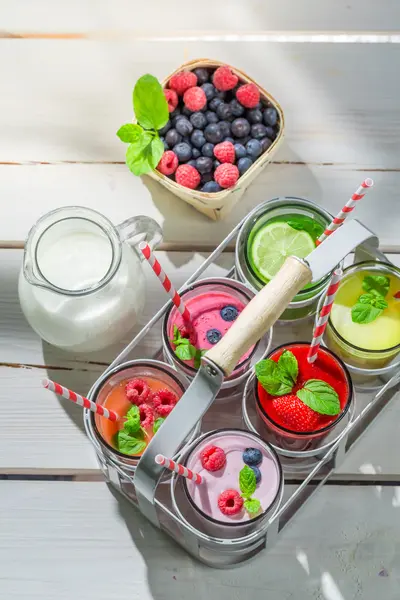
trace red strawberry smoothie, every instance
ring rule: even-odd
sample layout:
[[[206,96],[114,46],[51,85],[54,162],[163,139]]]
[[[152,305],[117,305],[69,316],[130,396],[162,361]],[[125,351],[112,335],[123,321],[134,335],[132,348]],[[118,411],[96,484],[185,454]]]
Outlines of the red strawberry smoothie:
[[[245,303],[227,291],[210,291],[206,293],[201,293],[202,285],[183,296],[186,306],[191,316],[190,324],[184,321],[182,316],[175,307],[171,311],[167,326],[167,333],[169,341],[173,340],[174,334],[174,326],[177,326],[182,337],[189,337],[191,344],[198,349],[207,350],[217,343],[230,328],[245,307]],[[242,356],[236,369],[240,367],[250,356],[254,348],[253,345],[247,353]],[[194,367],[194,360],[183,361],[189,366]],[[197,288],[199,293],[192,294]],[[176,349],[173,342],[172,349]]]
[[[281,486],[281,473],[277,460],[267,446],[257,437],[249,433],[238,430],[224,430],[208,436],[198,444],[189,456],[186,462],[186,466],[201,475],[203,479],[202,484],[195,484],[192,480],[185,479],[184,483],[187,493],[194,504],[205,516],[220,522],[233,524],[246,522],[259,515],[251,515],[243,508],[234,515],[223,514],[219,507],[219,497],[228,490],[235,490],[240,496],[239,474],[245,465],[243,454],[248,447],[259,449],[263,458],[258,465],[261,475],[261,479],[252,496],[261,502],[261,514],[265,513],[276,499]],[[222,468],[212,471],[203,467],[202,460],[202,453],[213,446],[224,451],[226,459]]]
[[[284,350],[290,350],[296,358],[298,363],[298,375],[297,380],[290,394],[280,397],[270,395],[256,379],[256,395],[258,402],[258,406],[261,410],[262,416],[265,421],[265,415],[277,426],[295,433],[311,433],[318,432],[334,424],[340,417],[348,406],[351,393],[349,378],[343,367],[332,353],[320,348],[315,362],[311,364],[307,362],[307,356],[310,345],[305,343],[300,343],[278,348],[268,357],[277,363]],[[338,415],[333,416],[317,413],[296,398],[296,392],[302,388],[309,379],[316,379],[321,380],[330,385],[338,394],[341,411]],[[290,414],[291,409],[299,413],[295,415]],[[307,429],[307,423],[312,426]]]

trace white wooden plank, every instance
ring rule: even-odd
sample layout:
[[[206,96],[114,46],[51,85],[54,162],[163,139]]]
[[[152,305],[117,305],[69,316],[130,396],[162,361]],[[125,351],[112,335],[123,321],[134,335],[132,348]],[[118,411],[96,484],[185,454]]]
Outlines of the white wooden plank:
[[[308,600],[312,598],[324,600],[374,600],[379,597],[389,600],[397,600],[400,581],[399,520],[400,488],[386,487],[379,492],[373,488],[331,487],[320,490],[282,535],[275,547],[247,564],[232,570],[214,570],[194,561],[182,550],[151,526],[126,501],[115,498],[103,483],[40,482],[1,482],[0,509],[1,536],[0,541],[0,582],[3,596],[15,600],[45,600],[81,598],[88,600],[156,600],[191,597],[196,600],[218,597],[222,600],[237,600],[244,597],[262,598],[267,597],[271,600]]]
[[[124,165],[64,165],[0,166],[0,192],[2,211],[0,222],[0,240],[24,240],[31,227],[42,214],[59,207],[78,204],[100,211],[116,224],[135,214],[143,214],[153,217],[163,226],[164,241],[194,247],[207,244],[213,249],[249,211],[262,201],[280,196],[291,195],[312,199],[334,214],[338,212],[363,179],[368,175],[373,177],[375,186],[357,207],[356,216],[379,235],[382,246],[399,245],[398,224],[394,216],[398,211],[398,190],[400,186],[400,172],[382,172],[358,171],[339,166],[271,164],[257,178],[224,221],[214,223],[148,177],[135,178]]]
[[[286,116],[286,142],[279,155],[280,159],[321,163],[344,163],[361,167],[398,168],[400,111],[397,102],[397,82],[391,66],[399,62],[400,44],[356,44],[327,43],[276,44],[238,38],[235,42],[212,41],[208,42],[156,41],[89,42],[82,40],[1,40],[0,66],[4,90],[0,115],[0,161],[119,161],[124,159],[124,147],[115,135],[118,126],[132,118],[131,91],[136,78],[147,71],[162,78],[186,59],[201,56],[215,57],[242,68],[267,88],[282,103]]]
[[[45,32],[85,32],[123,30],[154,32],[179,31],[183,29],[220,31],[229,30],[249,31],[256,30],[343,30],[359,31],[392,30],[396,28],[400,14],[397,0],[383,0],[378,7],[373,3],[366,3],[362,0],[325,0],[323,4],[318,0],[308,0],[300,5],[294,4],[289,0],[284,0],[277,4],[271,0],[260,2],[256,0],[249,0],[245,4],[239,0],[230,1],[229,11],[225,5],[206,0],[200,3],[190,3],[190,13],[187,12],[188,4],[182,0],[170,0],[167,4],[160,1],[139,5],[128,0],[114,0],[112,5],[106,0],[87,0],[83,3],[78,0],[71,0],[66,4],[61,3],[55,11],[51,0],[36,0],[35,4],[27,0],[2,0],[2,30],[11,33]]]

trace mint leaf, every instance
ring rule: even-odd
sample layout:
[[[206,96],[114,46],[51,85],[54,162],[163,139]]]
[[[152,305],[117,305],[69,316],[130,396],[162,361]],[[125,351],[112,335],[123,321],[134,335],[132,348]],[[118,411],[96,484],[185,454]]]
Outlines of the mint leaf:
[[[261,508],[261,503],[258,499],[252,498],[245,500],[244,505],[245,510],[250,514],[253,515],[259,512]]]
[[[164,421],[165,419],[161,417],[158,417],[160,418],[156,419],[153,425],[153,433],[156,434],[159,429]]]
[[[141,430],[134,436],[129,435],[129,434],[124,428],[117,433],[117,446],[119,451],[125,454],[130,455],[137,455],[141,453],[145,449],[147,444],[144,440],[144,435]]]
[[[386,296],[389,290],[390,286],[390,278],[386,276],[380,275],[372,276],[374,275],[369,275],[364,277],[362,285],[363,290],[370,292],[376,292],[380,295],[384,297]]]
[[[316,379],[310,379],[305,383],[303,388],[297,391],[297,397],[305,404],[317,413],[334,416],[339,414],[341,409],[338,395],[334,388],[324,381]]]
[[[278,396],[290,393],[293,387],[293,379],[285,373],[276,362],[271,359],[267,359],[258,362],[255,367],[256,377],[266,391],[272,395]]]
[[[173,343],[176,344],[178,339],[180,339],[181,338],[179,329],[176,324],[174,324],[173,329]]]
[[[361,324],[365,324],[369,323],[373,321],[382,313],[382,309],[375,307],[368,303],[359,302],[354,305],[351,310],[351,317],[353,322]]]
[[[249,500],[256,489],[256,477],[253,470],[249,466],[245,465],[242,469],[239,474],[239,484],[240,490],[243,496]]]
[[[121,128],[117,131],[117,135],[122,142],[129,143],[135,143],[141,136],[144,130],[137,124],[132,124],[128,123],[120,127]]]
[[[160,161],[162,156],[164,152],[164,145],[158,135],[156,135],[151,142],[151,154],[150,163],[152,166],[155,170],[157,166]]]
[[[296,230],[305,231],[315,240],[321,235],[324,229],[320,224],[313,219],[306,217],[302,215],[301,217],[291,217],[285,221],[289,226]]]
[[[278,365],[283,372],[292,380],[293,384],[295,384],[297,379],[298,373],[298,363],[296,358],[292,352],[287,350],[283,352],[278,361]]]
[[[196,352],[196,348],[192,345],[190,344],[188,339],[188,344],[181,344],[176,347],[175,352],[176,356],[181,359],[181,360],[186,361],[190,360],[194,358]]]
[[[140,420],[140,414],[139,407],[135,405],[132,405],[132,406],[127,413],[126,416],[129,419],[135,419],[139,417]]]
[[[372,306],[380,309],[383,310],[388,307],[388,303],[387,302],[382,295],[378,294],[370,293],[366,293],[368,294],[364,294],[359,297],[358,302],[364,304],[369,304]]]
[[[208,351],[204,349],[196,349],[196,352],[194,358],[194,367],[195,369],[199,369],[201,365],[201,359],[203,355]]]
[[[124,430],[128,432],[131,435],[135,435],[140,429],[141,425],[139,409],[135,404],[129,410],[126,416],[126,420],[124,424]]]
[[[153,138],[151,134],[147,132],[143,132],[141,136],[133,143],[129,144],[126,154],[126,163],[129,168],[135,175],[139,176],[153,170],[153,167],[150,161],[151,153],[151,142]]]
[[[162,128],[167,122],[169,118],[169,114],[167,102],[163,92],[162,87],[156,78],[150,74],[146,74],[137,81],[133,93],[133,102],[134,110],[138,123],[146,129],[153,129],[157,130]]]

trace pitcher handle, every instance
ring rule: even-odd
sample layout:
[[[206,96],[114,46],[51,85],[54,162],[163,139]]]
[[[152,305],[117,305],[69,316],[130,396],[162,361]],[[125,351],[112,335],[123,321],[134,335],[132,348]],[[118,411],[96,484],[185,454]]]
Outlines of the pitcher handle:
[[[140,215],[127,219],[115,227],[120,235],[121,242],[131,240],[137,254],[142,262],[144,258],[143,254],[137,250],[137,246],[140,242],[145,240],[153,250],[161,243],[163,237],[162,229],[159,224],[153,219],[144,215]]]

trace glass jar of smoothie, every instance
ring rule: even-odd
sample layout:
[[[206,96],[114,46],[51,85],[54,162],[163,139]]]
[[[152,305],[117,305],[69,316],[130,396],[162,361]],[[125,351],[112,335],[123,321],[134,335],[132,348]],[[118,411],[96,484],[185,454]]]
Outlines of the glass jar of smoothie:
[[[333,218],[331,214],[321,207],[308,200],[295,197],[283,197],[263,202],[250,213],[241,228],[236,242],[235,259],[236,272],[239,279],[247,284],[254,292],[258,291],[274,277],[288,256],[293,255],[304,259],[315,247],[316,241]],[[308,317],[316,312],[319,298],[326,288],[329,282],[330,274],[316,283],[309,284],[297,294],[281,316],[280,321],[291,321]]]
[[[355,367],[358,375],[372,376],[378,370],[391,367],[400,351],[400,269],[389,263],[373,261],[365,261],[346,268],[334,301],[324,338],[325,343],[350,367]]]
[[[318,451],[328,436],[332,444],[343,431],[342,425],[346,423],[346,417],[353,402],[353,387],[350,375],[344,363],[331,351],[320,347],[317,358],[313,364],[308,363],[307,358],[310,344],[305,342],[297,342],[290,344],[285,344],[273,350],[266,359],[256,366],[256,375],[252,387],[252,398],[263,427],[258,432],[271,443],[278,453],[282,452],[286,456],[301,457],[303,452]],[[284,370],[284,377],[281,372],[276,383],[273,373],[271,382],[271,362],[279,363],[279,368]]]
[[[182,477],[175,478],[176,485],[184,488],[183,496],[176,488],[173,495],[174,507],[186,522],[202,533],[216,538],[231,539],[240,538],[260,529],[272,516],[279,506],[282,497],[283,487],[282,469],[277,455],[270,445],[263,441],[259,436],[241,429],[222,429],[202,435],[185,453],[182,462],[190,469],[202,477],[202,483],[197,484],[192,480]]]
[[[187,377],[192,378],[196,375],[201,355],[217,343],[232,325],[238,316],[254,295],[243,283],[227,278],[208,278],[196,282],[184,290],[180,294],[191,316],[190,322],[185,322],[182,316],[175,306],[171,306],[164,318],[162,330],[164,357],[179,370],[183,371]],[[224,381],[223,388],[235,385],[247,374],[258,345],[257,343],[243,356],[231,376]],[[182,337],[188,339],[194,356],[184,360],[180,349]]]
[[[141,456],[152,439],[184,393],[188,386],[188,380],[169,365],[155,360],[147,359],[126,362],[105,373],[92,388],[88,397],[93,401],[116,412],[122,419],[116,422],[89,411],[85,412],[85,425],[89,436],[100,454],[117,465],[134,472]]]
[[[31,327],[47,342],[69,351],[88,352],[99,350],[118,341],[131,330],[137,322],[145,304],[145,280],[141,264],[144,256],[127,242],[142,241],[145,237],[153,248],[162,240],[161,228],[154,220],[144,216],[133,217],[115,227],[107,218],[95,211],[82,207],[64,207],[43,215],[31,230],[26,241],[23,266],[19,279],[19,297],[22,310]]]

